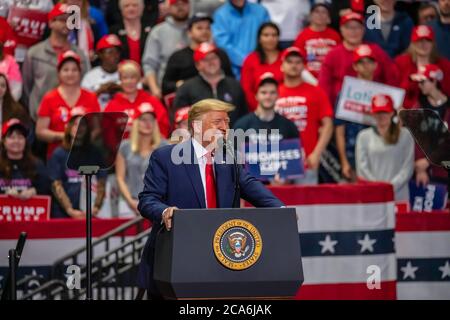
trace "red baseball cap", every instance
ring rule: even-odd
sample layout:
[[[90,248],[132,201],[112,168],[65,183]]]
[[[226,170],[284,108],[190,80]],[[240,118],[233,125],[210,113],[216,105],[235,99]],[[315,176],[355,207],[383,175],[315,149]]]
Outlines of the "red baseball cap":
[[[286,58],[292,55],[295,55],[301,57],[303,61],[304,60],[304,56],[301,50],[297,47],[291,46],[293,47],[289,47],[282,52],[281,57],[281,61],[285,61]]]
[[[81,68],[81,59],[79,55],[73,51],[71,50],[69,50],[59,54],[58,59],[57,66],[58,70],[59,70],[64,62],[70,59],[75,61],[80,68]]]
[[[97,44],[96,49],[97,52],[103,49],[111,48],[116,47],[120,47],[123,45],[122,44],[119,38],[114,34],[110,34],[102,37]]]
[[[48,20],[49,22],[56,18],[57,17],[62,15],[66,15],[68,6],[65,4],[61,3],[57,3],[49,13],[48,11]]]
[[[411,80],[418,82],[425,81],[423,80],[428,80],[432,81],[435,80],[439,82],[443,80],[444,76],[443,71],[437,65],[433,64],[428,64],[424,66],[420,66],[417,73],[410,76]]]
[[[344,25],[345,24],[350,21],[357,21],[361,23],[362,24],[364,24],[364,16],[357,12],[350,12],[348,13],[343,15],[340,19],[340,26]]]
[[[278,82],[275,78],[274,74],[271,72],[264,72],[260,77],[258,83],[258,88],[259,88],[264,85],[269,83],[272,84],[273,84],[278,87],[279,83]]]
[[[206,42],[204,42],[200,44],[197,49],[194,50],[194,54],[193,56],[194,62],[197,62],[202,60],[210,53],[217,53],[218,51],[217,47],[213,44]]]
[[[372,114],[383,112],[391,112],[395,111],[394,106],[393,100],[392,99],[389,95],[381,94],[377,94],[372,97],[371,107],[372,109]]]
[[[189,3],[189,0],[169,0],[169,5],[174,5],[176,2],[181,1],[186,2],[184,3]]]
[[[374,53],[372,49],[369,45],[365,44],[361,44],[363,45],[360,45],[354,50],[353,55],[353,62],[355,63],[365,58],[369,58],[375,61],[376,61],[376,59]]]
[[[12,118],[3,124],[2,129],[2,135],[3,137],[7,135],[8,131],[12,130],[11,129],[16,127],[21,130],[24,134],[24,136],[27,136],[28,134],[28,129],[19,119],[15,118]]]
[[[143,102],[145,103],[141,103],[135,110],[133,116],[133,120],[135,120],[142,116],[143,114],[147,113],[151,113],[156,119],[156,113],[155,115],[154,107],[148,102]]]
[[[432,41],[434,40],[434,33],[431,27],[430,27],[426,25],[419,25],[413,29],[411,36],[411,41],[414,42],[424,39]]]
[[[188,115],[190,108],[190,106],[185,106],[187,107],[183,107],[177,110],[175,114],[175,124],[178,124],[183,121],[188,120]]]

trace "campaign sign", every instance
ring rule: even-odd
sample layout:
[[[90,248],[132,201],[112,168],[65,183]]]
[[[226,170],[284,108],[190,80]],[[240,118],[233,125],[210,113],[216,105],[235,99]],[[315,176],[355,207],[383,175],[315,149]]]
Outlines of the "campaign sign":
[[[371,100],[374,95],[379,94],[386,94],[390,95],[394,103],[394,107],[398,110],[403,104],[405,94],[405,90],[400,88],[394,87],[379,83],[355,78],[354,77],[346,76],[343,82],[342,88],[336,109],[336,118],[366,125],[374,125],[374,121],[370,114],[371,112]]]
[[[11,222],[34,221],[42,221],[49,220],[50,214],[50,210],[51,198],[48,196],[35,196],[27,200],[23,200],[10,196],[4,195],[0,195],[0,222]]]
[[[273,143],[252,143],[250,142],[245,144],[245,161],[246,167],[250,174],[261,180],[268,180],[273,178],[277,172],[282,179],[291,179],[301,177],[304,172],[303,162],[301,148],[299,139],[286,139]]]
[[[410,204],[413,211],[426,212],[430,212],[434,210],[440,210],[445,209],[448,195],[446,186],[444,184],[432,183],[425,186],[417,186],[415,181],[410,181],[409,185],[410,199]]]
[[[33,45],[42,40],[43,35],[47,24],[48,18],[48,14],[41,11],[23,8],[20,8],[16,6],[12,6],[9,11],[8,18],[8,22],[13,28],[16,34],[17,39],[17,43],[25,46],[29,47]]]

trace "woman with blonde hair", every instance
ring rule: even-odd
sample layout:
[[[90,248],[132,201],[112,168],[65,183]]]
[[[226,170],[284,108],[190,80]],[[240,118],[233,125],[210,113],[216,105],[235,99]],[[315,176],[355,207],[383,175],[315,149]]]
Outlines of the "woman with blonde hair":
[[[431,27],[424,25],[419,25],[413,29],[411,37],[411,43],[406,53],[400,55],[395,58],[395,62],[399,70],[401,70],[400,77],[400,87],[406,90],[403,107],[407,109],[413,108],[417,105],[420,94],[420,89],[418,83],[411,78],[411,76],[418,73],[420,69],[430,64],[436,64],[443,72],[442,90],[448,97],[450,94],[450,61],[440,56],[437,50],[434,33]]]
[[[134,113],[130,139],[123,142],[120,147],[116,161],[116,176],[120,192],[126,203],[131,210],[133,215],[138,215],[137,205],[139,192],[143,189],[143,180],[150,157],[153,151],[159,147],[167,144],[167,142],[161,138],[161,136],[153,107],[149,104],[144,103]],[[119,215],[123,215],[128,210],[120,208]]]
[[[118,71],[122,92],[116,93],[112,100],[109,102],[104,111],[107,112],[124,112],[128,114],[129,120],[124,138],[128,138],[131,128],[132,120],[137,109],[143,104],[148,104],[152,106],[162,135],[167,138],[169,131],[169,122],[168,114],[166,109],[159,100],[142,89],[139,88],[142,73],[139,65],[135,61],[129,60],[124,60],[119,65]]]

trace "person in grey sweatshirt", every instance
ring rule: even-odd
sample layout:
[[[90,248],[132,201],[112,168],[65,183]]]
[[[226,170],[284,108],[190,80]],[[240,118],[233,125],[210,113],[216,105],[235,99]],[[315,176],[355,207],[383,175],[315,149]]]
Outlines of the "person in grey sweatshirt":
[[[414,168],[414,139],[406,128],[401,127],[398,122],[398,118],[395,111],[392,98],[388,95],[379,94],[372,97],[372,114],[376,124],[375,127],[368,128],[359,132],[356,143],[356,162],[357,176],[365,180],[374,181],[382,181],[390,183],[393,185],[396,201],[409,201],[409,189],[408,184],[413,174]]]
[[[161,84],[163,76],[165,72],[167,62],[170,56],[177,50],[184,49],[189,43],[189,39],[187,33],[187,27],[189,15],[189,0],[169,0],[169,14],[164,22],[154,27],[147,38],[144,52],[142,58],[142,65],[148,86],[154,96],[161,98]]]

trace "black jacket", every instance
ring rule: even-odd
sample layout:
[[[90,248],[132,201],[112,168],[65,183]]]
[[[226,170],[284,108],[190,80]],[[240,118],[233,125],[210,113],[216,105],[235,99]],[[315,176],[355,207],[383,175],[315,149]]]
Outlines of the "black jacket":
[[[218,99],[236,106],[235,110],[230,113],[230,127],[232,127],[236,120],[247,113],[248,111],[244,94],[239,82],[233,78],[226,76],[218,83],[216,93],[208,82],[200,75],[198,75],[187,81],[177,90],[175,99],[173,105],[173,110],[186,106],[190,106],[199,101],[204,99],[213,98]]]
[[[187,80],[198,75],[198,71],[195,66],[195,63],[193,59],[194,52],[189,46],[173,53],[168,60],[167,67],[162,82],[162,88],[163,96],[176,91],[176,82],[180,80]],[[222,69],[226,76],[234,77],[231,67],[230,61],[225,51],[218,49],[218,55],[221,61]]]

